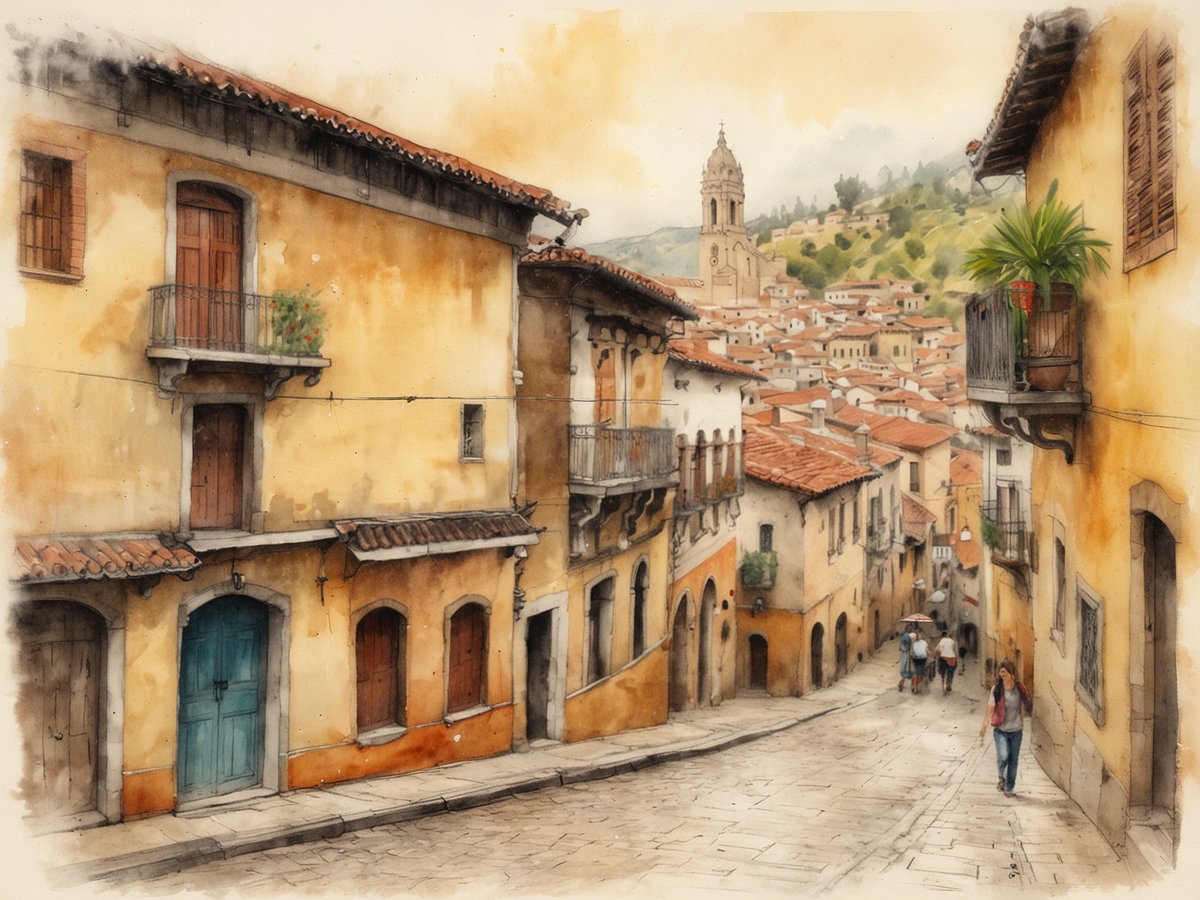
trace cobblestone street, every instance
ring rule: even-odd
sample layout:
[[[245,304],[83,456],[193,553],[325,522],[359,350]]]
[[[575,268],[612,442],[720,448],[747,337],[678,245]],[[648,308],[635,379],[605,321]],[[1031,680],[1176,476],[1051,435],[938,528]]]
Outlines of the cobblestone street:
[[[715,753],[602,780],[535,791],[482,807],[210,863],[126,888],[157,893],[186,889],[270,893],[292,890],[445,896],[449,894],[742,896],[859,892],[878,886],[910,893],[920,889],[974,890],[983,885],[1001,885],[1059,894],[1075,887],[1133,886],[1129,870],[1076,807],[1040,770],[1025,742],[1015,798],[1007,799],[996,791],[991,737],[978,738],[982,690],[963,684],[947,696],[937,687],[924,696],[897,692],[890,662],[870,661],[826,692],[844,693],[853,705],[773,735]]]

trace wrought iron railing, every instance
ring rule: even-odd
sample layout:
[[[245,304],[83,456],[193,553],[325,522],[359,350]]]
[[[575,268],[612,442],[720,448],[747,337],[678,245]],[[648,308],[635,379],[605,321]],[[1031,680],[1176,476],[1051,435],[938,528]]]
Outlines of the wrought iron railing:
[[[1027,564],[1031,561],[1032,543],[1032,535],[1027,530],[1019,511],[996,504],[984,504],[981,509],[982,518],[983,540],[991,549],[993,561]]]
[[[260,355],[306,356],[319,357],[324,337],[320,313],[312,299],[306,295],[286,294],[265,295],[184,285],[163,284],[151,288],[151,327],[150,342],[152,347],[190,349]]]
[[[999,287],[972,296],[966,306],[967,374],[969,387],[1010,391],[1079,389],[1080,342],[1074,288],[1065,284],[1054,284],[1048,302],[1039,290]]]
[[[641,428],[619,429],[601,425],[571,425],[569,429],[569,475],[572,481],[590,484],[602,484],[612,482],[651,480],[666,480],[676,471],[674,430],[662,428]]]

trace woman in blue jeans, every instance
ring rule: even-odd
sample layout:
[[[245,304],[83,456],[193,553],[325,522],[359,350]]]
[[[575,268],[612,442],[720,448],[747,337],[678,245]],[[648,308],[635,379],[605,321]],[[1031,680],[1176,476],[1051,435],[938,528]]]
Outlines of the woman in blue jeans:
[[[988,723],[992,725],[996,748],[998,773],[997,790],[1003,792],[1006,797],[1014,796],[1018,761],[1023,733],[1023,722],[1025,715],[1032,713],[1032,699],[1027,689],[1016,679],[1014,662],[1005,658],[1000,664],[998,678],[991,692],[980,730],[980,738],[983,739]]]

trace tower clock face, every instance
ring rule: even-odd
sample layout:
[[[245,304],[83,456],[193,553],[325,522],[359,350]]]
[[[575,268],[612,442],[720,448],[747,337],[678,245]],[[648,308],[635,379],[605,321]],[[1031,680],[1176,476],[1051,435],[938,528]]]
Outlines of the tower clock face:
[[[710,264],[714,266],[718,264],[719,259],[718,254],[718,247],[715,243],[710,250]]]

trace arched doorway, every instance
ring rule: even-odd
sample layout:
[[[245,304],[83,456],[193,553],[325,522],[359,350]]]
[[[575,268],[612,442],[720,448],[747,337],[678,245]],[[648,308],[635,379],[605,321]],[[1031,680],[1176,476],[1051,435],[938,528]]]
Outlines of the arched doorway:
[[[823,687],[823,645],[824,631],[823,624],[818,622],[812,627],[810,648],[811,660],[811,682],[814,689]]]
[[[1176,606],[1177,594],[1176,541],[1167,525],[1155,515],[1147,512],[1141,518],[1142,559],[1141,586],[1143,590],[1144,644],[1141,697],[1136,698],[1133,742],[1135,775],[1130,802],[1148,813],[1151,821],[1169,821],[1176,841],[1178,833],[1175,809],[1179,707],[1175,651],[1177,636]]]
[[[752,633],[749,637],[749,688],[759,690],[767,690],[768,655],[768,642],[764,636]]]
[[[670,652],[670,677],[669,698],[670,710],[675,711],[686,709],[689,701],[688,662],[688,607],[689,597],[686,593],[678,602],[673,622]]]
[[[848,629],[846,613],[842,613],[837,620],[835,626],[835,679],[840,678],[845,675],[848,669]]]
[[[262,784],[263,774],[267,661],[267,608],[249,597],[224,594],[190,613],[181,640],[178,723],[177,800],[183,802],[216,796]]]
[[[39,601],[20,605],[14,615],[17,661],[17,701],[15,710],[24,749],[20,789],[32,815],[41,819],[82,815],[100,809],[99,787],[105,775],[100,765],[105,716],[100,714],[103,686],[105,621],[82,604],[66,601]]]
[[[716,602],[716,587],[710,579],[706,584],[702,596],[700,611],[699,626],[697,683],[698,687],[697,702],[699,706],[711,706],[713,691],[713,671],[712,661],[713,653],[712,640],[713,624]]]

